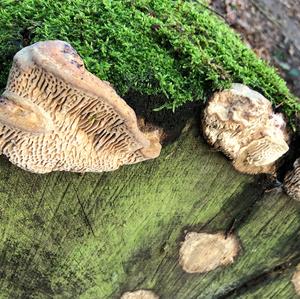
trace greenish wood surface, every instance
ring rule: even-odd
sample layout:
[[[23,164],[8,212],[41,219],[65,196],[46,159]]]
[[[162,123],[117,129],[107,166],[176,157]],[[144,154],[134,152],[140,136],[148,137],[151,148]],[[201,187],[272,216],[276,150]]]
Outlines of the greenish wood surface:
[[[292,274],[290,273],[287,275],[282,275],[276,279],[270,281],[272,282],[264,284],[263,284],[257,287],[251,287],[244,291],[242,295],[235,296],[235,295],[230,296],[229,298],[247,299],[258,298],[256,299],[263,298],[300,298],[295,295],[295,291],[293,286],[291,282]]]
[[[264,193],[260,184],[262,178],[238,174],[223,155],[214,151],[203,141],[196,126],[191,124],[184,129],[179,139],[163,148],[161,156],[155,160],[124,167],[112,173],[92,174],[55,173],[44,175],[38,175],[23,171],[1,157],[0,180],[0,298],[119,298],[124,291],[142,288],[154,290],[162,299],[220,298],[292,298],[296,296],[290,280],[294,269],[300,258],[300,241],[299,234],[300,222],[300,205],[281,193]],[[178,264],[178,250],[186,231],[218,232],[230,229],[234,221],[235,231],[243,247],[234,264],[203,274],[185,274]]]

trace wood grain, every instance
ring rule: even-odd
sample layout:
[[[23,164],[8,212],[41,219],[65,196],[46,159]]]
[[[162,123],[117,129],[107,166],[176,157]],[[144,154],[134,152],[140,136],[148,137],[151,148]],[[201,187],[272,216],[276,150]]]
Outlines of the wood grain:
[[[199,131],[194,124],[185,128],[178,140],[164,147],[159,159],[125,167],[111,173],[79,175],[65,172],[42,175],[32,174],[19,169],[1,157],[0,181],[0,298],[119,298],[123,292],[138,289],[151,289],[162,298],[168,299],[219,298],[270,298],[271,294],[288,294],[289,299],[295,295],[290,280],[293,270],[300,259],[300,229],[299,204],[280,193],[264,193],[260,184],[262,178],[238,174],[227,159],[207,146],[199,135]],[[235,232],[241,243],[242,249],[234,264],[203,274],[185,274],[178,264],[178,251],[187,231],[207,232],[230,231],[234,223]]]

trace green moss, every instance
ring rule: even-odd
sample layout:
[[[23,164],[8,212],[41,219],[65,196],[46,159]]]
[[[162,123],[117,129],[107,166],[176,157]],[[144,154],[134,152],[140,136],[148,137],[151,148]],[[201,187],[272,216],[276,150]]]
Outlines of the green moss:
[[[2,70],[0,76],[0,86],[4,87],[12,57],[22,46],[41,40],[58,39],[69,41],[84,59],[87,68],[101,78],[112,82],[120,94],[124,95],[129,91],[149,95],[164,95],[168,101],[161,107],[174,109],[188,101],[204,101],[209,93],[229,86],[231,82],[242,82],[261,92],[275,104],[282,105],[283,111],[289,116],[300,109],[300,105],[288,90],[284,82],[271,67],[257,57],[222,20],[205,7],[205,1],[128,0],[121,1],[101,0],[70,0],[66,1],[44,0],[2,0],[0,4],[0,66]]]

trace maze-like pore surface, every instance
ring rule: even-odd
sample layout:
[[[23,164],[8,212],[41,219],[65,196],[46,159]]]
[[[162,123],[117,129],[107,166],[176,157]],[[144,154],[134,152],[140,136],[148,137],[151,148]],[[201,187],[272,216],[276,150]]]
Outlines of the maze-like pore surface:
[[[7,125],[4,118],[0,127],[0,146],[2,153],[9,157],[10,161],[23,168],[35,172],[47,172],[57,170],[62,170],[82,172],[89,171],[98,172],[116,170],[120,165],[136,163],[159,155],[160,146],[158,141],[153,145],[153,137],[151,141],[138,129],[135,115],[130,107],[119,97],[108,83],[101,81],[97,92],[88,89],[91,85],[89,81],[93,80],[97,82],[95,78],[85,70],[81,60],[75,51],[71,53],[65,51],[67,44],[55,41],[57,47],[62,47],[61,55],[66,57],[59,57],[60,61],[66,64],[66,69],[62,69],[62,75],[59,74],[59,65],[53,70],[44,65],[38,64],[35,58],[39,53],[30,56],[16,55],[10,74],[5,92],[1,98],[8,102],[16,104],[15,98],[19,99],[21,107],[23,102],[29,104],[34,112],[37,107],[48,115],[47,121],[52,123],[53,130],[35,133],[22,130],[22,124],[26,127],[26,118],[22,119],[22,115],[13,115],[21,124],[18,128]],[[75,67],[74,77],[80,76],[82,88],[77,84],[72,84],[72,73]],[[153,146],[155,151],[148,156],[143,155],[143,149],[147,149]],[[57,50],[54,54],[50,52],[50,63],[57,58]],[[107,94],[113,96],[113,104],[107,100]],[[26,51],[32,51],[36,48],[33,46]],[[102,89],[107,89],[102,96],[101,95]],[[67,63],[71,63],[69,70]],[[23,60],[26,59],[25,67]],[[24,109],[29,109],[27,105]]]

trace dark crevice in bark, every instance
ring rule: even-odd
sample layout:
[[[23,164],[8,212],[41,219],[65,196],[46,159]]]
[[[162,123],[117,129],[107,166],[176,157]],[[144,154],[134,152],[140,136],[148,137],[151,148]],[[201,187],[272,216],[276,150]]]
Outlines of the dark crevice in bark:
[[[153,110],[161,106],[166,103],[166,99],[162,96],[150,96],[129,92],[124,98],[128,105],[133,108],[138,117],[139,118],[143,118],[146,126],[153,125],[163,129],[165,135],[163,141],[164,146],[173,142],[177,140],[180,135],[182,130],[190,119],[196,119],[197,128],[199,128],[200,133],[200,122],[201,114],[200,112],[204,106],[204,104],[199,102],[188,103],[177,109],[173,112],[172,110],[168,109],[163,109],[159,111],[155,111]]]
[[[280,163],[277,176],[279,181],[282,182],[284,181],[284,178],[288,171],[290,171],[293,167],[293,165],[296,159],[300,157],[300,146],[299,148],[300,140],[300,118],[296,120],[296,132],[292,135],[290,144],[289,145],[289,149],[288,153],[284,156]]]
[[[217,295],[215,298],[221,299],[230,298],[235,298],[238,296],[242,295],[248,291],[259,287],[270,282],[271,281],[276,279],[282,275],[287,273],[297,265],[300,261],[300,254],[298,254],[293,257],[289,259],[289,260],[263,272],[249,277],[247,280],[221,295]]]

